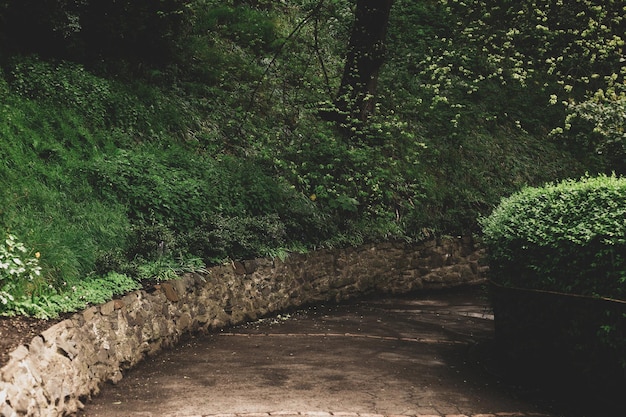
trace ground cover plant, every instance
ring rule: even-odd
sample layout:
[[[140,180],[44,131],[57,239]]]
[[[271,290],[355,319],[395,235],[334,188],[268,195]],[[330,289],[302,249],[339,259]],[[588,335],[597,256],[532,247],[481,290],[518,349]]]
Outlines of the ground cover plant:
[[[35,314],[46,318],[108,297],[107,281],[124,290],[214,263],[258,256],[285,256],[290,252],[392,239],[415,241],[443,234],[479,234],[478,216],[488,214],[501,198],[523,187],[599,171],[624,170],[613,150],[619,149],[623,75],[618,59],[623,23],[613,1],[610,7],[590,0],[577,2],[586,17],[614,23],[597,28],[576,59],[595,62],[580,68],[590,82],[571,83],[556,54],[579,42],[589,19],[555,12],[547,16],[556,31],[538,31],[518,14],[515,4],[500,11],[517,19],[486,18],[491,2],[413,1],[396,0],[391,8],[384,47],[384,63],[378,70],[375,95],[363,97],[368,104],[367,117],[335,117],[356,8],[363,3],[346,0],[234,1],[195,0],[139,1],[50,1],[31,14],[30,2],[0,0],[0,221],[2,237],[24,244],[23,262],[36,262],[40,274],[33,278],[0,272],[1,314]],[[556,49],[538,55],[514,42],[551,36],[558,40]],[[518,63],[530,66],[556,58],[554,71],[522,71]],[[557,37],[565,22],[577,28],[570,38]],[[545,0],[538,8],[556,10],[558,5]],[[512,22],[508,28],[521,35],[511,39],[502,22]],[[481,49],[487,36],[494,50]],[[36,33],[24,34],[23,27],[37,27]],[[95,19],[105,10],[109,19]],[[509,51],[524,53],[523,60]]]

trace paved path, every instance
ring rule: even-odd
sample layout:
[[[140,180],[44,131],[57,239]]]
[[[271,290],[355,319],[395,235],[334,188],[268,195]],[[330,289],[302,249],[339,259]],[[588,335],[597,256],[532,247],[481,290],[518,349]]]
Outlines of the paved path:
[[[503,417],[558,416],[545,402],[537,401],[532,394],[500,381],[495,361],[490,360],[492,352],[493,321],[482,293],[472,289],[461,292],[430,293],[406,297],[366,300],[338,306],[318,306],[206,335],[189,338],[175,348],[143,362],[115,386],[108,386],[78,415],[93,417],[129,416],[140,417],[172,416],[253,417],[326,417],[439,416]]]

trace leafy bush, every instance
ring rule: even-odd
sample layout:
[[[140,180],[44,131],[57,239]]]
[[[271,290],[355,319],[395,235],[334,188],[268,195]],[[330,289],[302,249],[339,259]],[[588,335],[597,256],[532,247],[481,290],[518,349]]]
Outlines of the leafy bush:
[[[25,294],[15,297],[6,305],[4,309],[0,308],[0,314],[9,316],[18,315],[23,315],[45,319],[55,318],[63,313],[72,312],[83,309],[89,305],[101,304],[110,300],[117,295],[122,295],[133,290],[139,289],[141,286],[136,280],[126,275],[112,272],[102,277],[89,277],[72,285],[66,284],[66,286],[58,291],[52,290],[30,294]]]
[[[80,117],[79,126],[74,127],[82,136],[90,136],[95,129],[113,129],[128,135],[147,136],[151,139],[163,137],[165,132],[178,132],[187,130],[186,119],[185,104],[180,102],[176,94],[167,94],[156,87],[140,81],[124,84],[94,75],[80,64],[64,61],[54,63],[43,61],[33,56],[13,58],[8,79],[11,90],[20,98],[35,100],[42,105],[53,107],[56,112],[67,112],[64,118]],[[107,145],[114,141],[106,138]]]
[[[570,113],[566,119],[565,129],[570,137],[580,143],[583,148],[591,147],[593,151],[607,160],[610,167],[620,174],[626,174],[626,81],[616,82],[614,78],[606,90],[599,89],[591,98],[579,103],[572,102],[567,105]],[[552,133],[564,133],[563,129],[556,128]],[[580,126],[591,125],[592,129],[585,129]]]
[[[236,43],[248,48],[256,49],[259,51],[271,49],[272,44],[277,40],[276,28],[276,24],[267,12],[247,6],[208,5],[204,7],[198,7],[195,25],[197,30],[204,31],[220,31],[222,35],[227,37]]]
[[[250,160],[245,163],[237,158],[222,156],[215,159],[180,149],[167,151],[149,147],[141,151],[138,147],[132,152],[120,150],[113,154],[96,158],[90,170],[91,183],[107,201],[123,203],[128,209],[128,215],[133,223],[133,232],[127,249],[131,257],[138,256],[149,259],[162,256],[166,252],[177,256],[188,252],[209,261],[265,255],[274,249],[319,240],[324,237],[326,227],[323,216],[310,201],[288,185],[268,175],[261,166]]]
[[[251,161],[247,163],[228,157],[216,159],[192,154],[193,151],[181,149],[167,151],[154,148],[141,150],[138,148],[133,151],[119,150],[115,153],[96,159],[91,170],[92,184],[101,191],[106,198],[121,201],[129,206],[129,216],[135,220],[142,219],[163,223],[174,218],[178,230],[184,230],[195,225],[204,213],[219,213],[229,215],[259,214],[280,210],[284,195],[279,184]]]
[[[41,268],[38,264],[39,252],[31,254],[21,242],[12,234],[7,234],[5,239],[0,246],[0,313],[3,312],[7,305],[11,305],[16,296],[23,294],[27,291],[27,287],[35,284],[34,281],[41,275]]]
[[[397,222],[408,214],[423,197],[423,171],[418,161],[423,148],[421,143],[403,132],[400,126],[392,126],[390,122],[383,120],[379,125],[371,124],[370,129],[361,131],[366,137],[349,141],[326,126],[318,126],[317,130],[287,136],[283,139],[286,144],[281,145],[282,154],[278,157],[271,155],[274,164],[288,182],[295,185],[304,195],[308,196],[320,210],[327,214],[342,233],[353,229],[351,225],[358,224],[361,233],[368,222],[377,229],[387,220],[387,232],[392,229],[399,232]],[[380,239],[388,233],[368,233],[371,238]]]
[[[96,125],[104,125],[109,108],[113,107],[111,100],[112,91],[111,83],[88,72],[81,66],[65,62],[55,65],[39,60],[33,57],[18,59],[13,66],[11,74],[11,86],[17,94],[26,98],[37,99],[65,107],[73,108],[83,111],[90,121]]]
[[[558,291],[583,295],[594,295],[623,299],[626,294],[626,179],[602,175],[597,177],[586,177],[578,181],[569,180],[556,184],[549,184],[539,188],[527,188],[503,200],[490,216],[481,220],[486,245],[488,249],[491,274],[496,281],[508,286]]]

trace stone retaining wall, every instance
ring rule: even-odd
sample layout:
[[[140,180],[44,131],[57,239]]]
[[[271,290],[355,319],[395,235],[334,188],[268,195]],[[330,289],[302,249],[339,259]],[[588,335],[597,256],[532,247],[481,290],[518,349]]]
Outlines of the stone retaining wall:
[[[285,260],[258,259],[214,267],[204,274],[185,274],[179,279],[159,284],[149,290],[140,290],[102,305],[91,307],[53,326],[33,339],[30,344],[21,346],[12,352],[10,362],[0,370],[0,416],[62,416],[74,414],[89,397],[98,393],[102,384],[108,381],[114,383],[122,379],[122,371],[132,367],[144,358],[176,343],[184,333],[213,330],[290,308],[326,301],[340,301],[375,293],[405,293],[422,289],[437,289],[484,282],[483,269],[478,263],[481,251],[476,249],[470,239],[451,238],[412,245],[389,243],[338,250],[322,250],[303,255],[291,255]]]

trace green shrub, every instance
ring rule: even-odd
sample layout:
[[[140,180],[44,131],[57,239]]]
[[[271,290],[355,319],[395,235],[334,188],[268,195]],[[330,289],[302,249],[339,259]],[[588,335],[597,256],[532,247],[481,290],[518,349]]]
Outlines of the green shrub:
[[[0,67],[0,96],[5,96],[9,94],[9,86],[5,78],[4,73]]]
[[[47,289],[36,294],[16,296],[0,310],[0,314],[8,316],[23,315],[45,319],[56,318],[61,314],[80,310],[90,305],[105,303],[117,295],[121,295],[140,288],[140,284],[132,278],[126,275],[112,272],[102,277],[91,276],[73,284],[68,284],[58,291]]]
[[[114,154],[96,158],[90,172],[93,186],[100,190],[105,198],[123,202],[128,206],[130,219],[164,223],[175,219],[177,230],[182,231],[196,226],[199,219],[206,213],[224,214],[229,216],[242,215],[259,215],[281,211],[286,201],[291,195],[287,196],[283,185],[270,176],[251,160],[245,162],[225,155],[215,159],[201,155],[194,155],[190,149],[161,150],[154,148],[142,150],[138,148],[133,151],[119,150]]]
[[[211,31],[218,31],[223,35],[239,45],[259,51],[270,50],[277,39],[277,32],[276,24],[268,12],[245,6],[230,6],[226,5],[214,6],[212,5],[205,8],[199,7],[197,11],[196,22],[196,30]]]
[[[123,204],[133,225],[127,251],[130,258],[139,256],[146,260],[154,260],[165,254],[177,256],[188,253],[210,262],[228,258],[240,258],[266,255],[277,249],[319,242],[327,237],[328,226],[323,215],[310,200],[282,181],[272,177],[259,165],[252,160],[245,161],[225,155],[213,158],[182,149],[166,151],[148,147],[133,151],[119,150],[114,154],[95,158],[89,171],[90,181],[106,201]],[[98,263],[100,274],[124,262],[112,252],[103,253]]]
[[[569,180],[556,184],[549,184],[539,188],[527,188],[503,200],[489,217],[481,219],[485,240],[489,253],[490,270],[494,280],[508,286],[549,290],[585,295],[595,295],[623,299],[626,294],[626,179],[602,175],[597,177],[586,177],[578,181]]]
[[[372,222],[372,226],[379,227],[382,219],[390,219],[394,222],[411,210],[423,195],[422,173],[418,160],[423,147],[420,142],[397,133],[392,139],[385,133],[391,126],[371,127],[368,133],[367,141],[349,141],[337,136],[333,131],[319,128],[315,131],[290,136],[288,145],[282,145],[284,153],[273,161],[287,181],[295,185],[322,210],[332,216],[335,222],[345,230],[345,224],[351,222],[361,222],[365,218]]]
[[[4,242],[0,243],[0,314],[6,309],[6,307],[11,305],[16,296],[23,294],[27,291],[27,287],[34,285],[34,281],[41,275],[41,268],[38,261],[40,256],[39,252],[31,254],[21,242],[12,234],[7,234]]]
[[[99,126],[104,125],[107,118],[107,114],[112,105],[111,99],[112,93],[111,83],[105,79],[99,78],[86,71],[82,66],[67,62],[62,62],[56,65],[40,60],[35,57],[27,57],[14,60],[10,81],[13,91],[19,96],[30,99],[35,99],[50,103],[54,103],[57,108],[62,107],[71,108],[81,111],[93,125]]]

